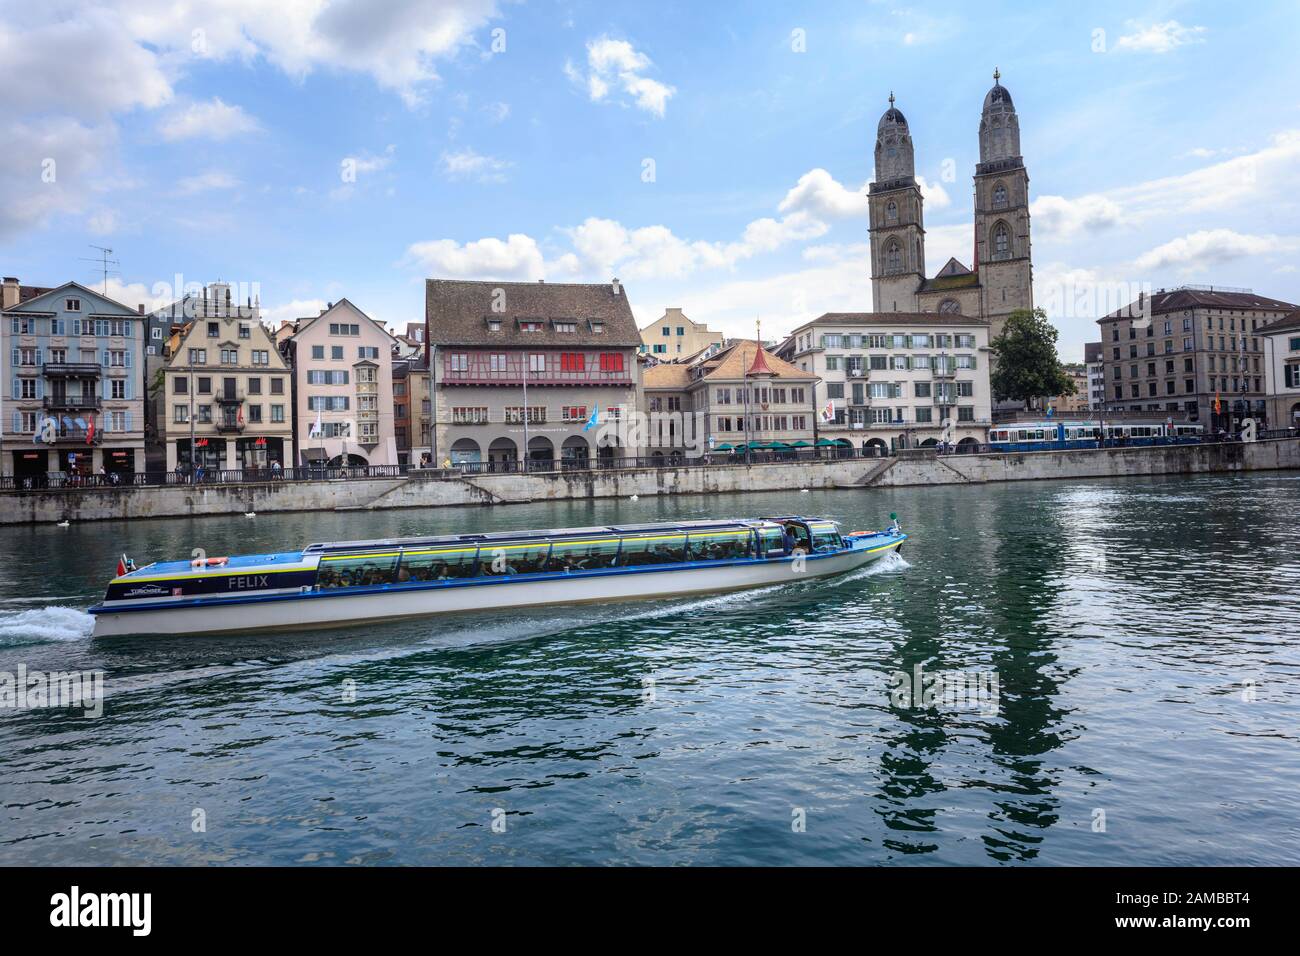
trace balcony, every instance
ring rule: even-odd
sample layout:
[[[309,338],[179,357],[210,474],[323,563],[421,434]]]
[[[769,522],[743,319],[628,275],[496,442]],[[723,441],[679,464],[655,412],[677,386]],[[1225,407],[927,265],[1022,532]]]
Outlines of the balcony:
[[[851,368],[846,371],[847,378],[852,379],[867,380],[870,376],[870,370],[865,367],[860,368]]]
[[[49,377],[89,377],[98,378],[102,372],[101,366],[97,363],[72,363],[62,362],[60,363],[44,363],[42,371],[43,375]]]
[[[97,410],[101,408],[101,398],[97,396],[46,396],[43,400],[44,409],[52,411],[71,411],[89,409]]]
[[[219,392],[213,398],[218,404],[231,406],[241,404],[244,400],[244,396],[238,393],[232,392]]]
[[[214,424],[218,433],[227,434],[238,434],[243,432],[245,428],[245,423],[240,420],[232,418],[224,418],[219,420]]]
[[[932,369],[932,378],[947,380],[955,379],[957,375],[957,371],[956,367],[949,367],[937,366]]]

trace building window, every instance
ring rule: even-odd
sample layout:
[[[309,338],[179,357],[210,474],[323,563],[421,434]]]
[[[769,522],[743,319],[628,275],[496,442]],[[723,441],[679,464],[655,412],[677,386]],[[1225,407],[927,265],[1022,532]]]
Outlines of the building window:
[[[1003,259],[1010,257],[1010,236],[1009,231],[1005,223],[1000,222],[994,227],[993,240],[993,250],[995,259]]]
[[[995,208],[1006,207],[1008,200],[1008,193],[1004,184],[998,183],[995,187],[993,193],[993,204]]]
[[[283,423],[285,420],[285,406],[282,404],[272,404],[270,407],[271,423]]]
[[[894,274],[902,271],[901,254],[901,247],[895,242],[891,242],[886,250],[886,259],[885,268],[886,274]]]
[[[957,300],[949,298],[942,301],[939,307],[939,312],[946,314],[960,314],[961,310],[960,304]]]
[[[81,300],[78,298],[67,298],[65,301],[65,311],[72,312],[77,312],[81,311]]]
[[[344,348],[340,345],[333,345],[331,348],[331,360],[344,360]]]
[[[896,222],[898,218],[898,208],[896,202],[890,201],[886,207],[886,217],[888,222]]]

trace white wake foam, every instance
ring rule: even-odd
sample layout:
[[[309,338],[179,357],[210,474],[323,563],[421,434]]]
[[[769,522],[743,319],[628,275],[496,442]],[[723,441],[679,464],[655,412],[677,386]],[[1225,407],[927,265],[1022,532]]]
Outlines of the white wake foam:
[[[47,606],[19,611],[0,611],[0,646],[63,641],[83,640],[90,637],[93,628],[94,620],[92,615],[74,608],[61,606]]]

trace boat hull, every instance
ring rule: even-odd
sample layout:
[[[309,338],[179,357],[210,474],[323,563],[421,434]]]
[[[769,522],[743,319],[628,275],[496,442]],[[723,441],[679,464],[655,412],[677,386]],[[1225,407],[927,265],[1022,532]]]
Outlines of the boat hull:
[[[265,630],[320,629],[461,612],[674,597],[740,590],[846,573],[888,556],[902,544],[905,536],[862,543],[836,553],[789,558],[585,572],[573,574],[469,579],[418,586],[395,586],[379,589],[324,591],[116,611],[101,607],[95,609],[94,637],[122,635],[186,635]]]

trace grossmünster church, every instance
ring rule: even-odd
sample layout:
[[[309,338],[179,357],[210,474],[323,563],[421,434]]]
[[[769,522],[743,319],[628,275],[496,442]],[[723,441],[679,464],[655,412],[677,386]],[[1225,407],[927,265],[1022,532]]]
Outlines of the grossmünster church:
[[[985,97],[979,127],[979,158],[974,177],[974,236],[970,268],[952,257],[932,278],[925,273],[923,198],[915,176],[915,152],[908,122],[890,94],[890,106],[879,121],[875,150],[875,179],[869,186],[870,241],[872,261],[873,311],[960,313],[989,320],[992,336],[998,335],[1009,312],[1033,307],[1028,177],[1021,153],[1018,119],[1010,92],[1000,84],[1000,73],[994,72],[994,84]]]

